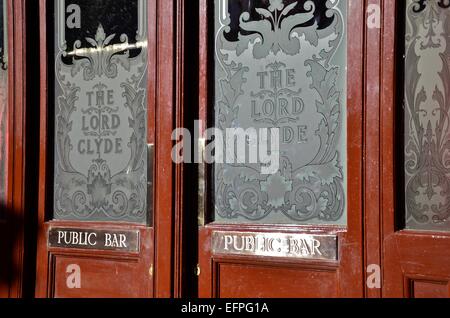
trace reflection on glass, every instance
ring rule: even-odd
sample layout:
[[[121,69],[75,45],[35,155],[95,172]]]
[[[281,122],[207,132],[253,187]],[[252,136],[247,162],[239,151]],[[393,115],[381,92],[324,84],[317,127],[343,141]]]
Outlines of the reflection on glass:
[[[346,1],[240,0],[215,0],[215,126],[225,134],[229,128],[254,129],[261,134],[261,128],[279,128],[280,159],[279,169],[269,174],[262,174],[262,159],[255,163],[237,163],[225,157],[224,164],[216,163],[214,171],[215,209],[215,221],[225,223],[323,224],[346,225],[346,65]]]
[[[435,230],[450,230],[450,96],[450,3],[446,1],[428,1],[406,0],[405,85],[405,187],[406,225],[408,229]]]
[[[55,28],[55,153],[54,218],[65,220],[100,221],[123,221],[144,224],[147,220],[147,92],[147,0],[55,0],[56,19]]]
[[[7,67],[8,51],[7,38],[8,40],[7,31],[7,4],[6,0],[0,0],[0,18],[1,16],[0,25],[0,68],[0,219],[2,216],[2,211],[5,206],[7,181],[6,178],[6,170],[7,166],[6,155],[7,141],[6,137],[7,127],[7,117],[8,95],[8,74]]]

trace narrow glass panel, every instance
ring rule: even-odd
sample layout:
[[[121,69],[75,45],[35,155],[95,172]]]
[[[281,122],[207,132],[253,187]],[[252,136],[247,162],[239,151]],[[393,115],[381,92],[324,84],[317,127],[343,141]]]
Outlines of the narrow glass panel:
[[[55,0],[55,96],[55,163],[54,186],[54,218],[62,220],[99,221],[123,221],[141,223],[147,222],[147,91],[147,0]]]
[[[405,110],[404,114],[405,124],[405,185],[406,227],[410,229],[433,230],[450,230],[450,104],[450,2],[443,0],[424,1],[412,0],[406,0],[405,57]]]
[[[2,212],[4,209],[6,203],[7,173],[7,160],[6,156],[7,142],[6,134],[7,130],[7,119],[8,97],[8,73],[7,69],[8,51],[7,10],[7,4],[6,0],[0,0],[0,46],[1,44],[0,51],[0,218],[2,218]]]
[[[230,152],[230,147],[226,147],[223,163],[218,162],[217,157],[214,171],[215,221],[225,223],[321,224],[346,225],[346,67],[347,63],[346,14],[346,1],[240,0],[215,0],[215,125],[223,134],[224,143],[239,145],[233,139],[232,129],[242,128],[247,134],[242,141],[247,147],[242,151]],[[237,157],[244,154],[248,155],[243,161]],[[279,147],[274,142],[268,143],[273,140],[278,141]]]

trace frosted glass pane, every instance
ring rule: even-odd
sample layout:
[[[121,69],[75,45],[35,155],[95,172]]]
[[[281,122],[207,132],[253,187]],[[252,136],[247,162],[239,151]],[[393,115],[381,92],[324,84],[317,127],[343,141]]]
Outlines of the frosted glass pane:
[[[55,0],[55,69],[55,167],[54,190],[54,218],[64,220],[99,221],[124,221],[145,223],[147,219],[147,91],[147,0]]]
[[[267,128],[278,128],[280,133],[280,169],[272,174],[261,174],[261,164],[225,163],[216,163],[214,171],[215,221],[223,223],[325,224],[347,225],[346,206],[346,80],[347,51],[346,24],[347,6],[346,1],[238,0],[215,0],[215,126],[225,133],[228,128],[256,129]]]
[[[450,111],[450,3],[446,1],[420,1],[406,0],[405,83],[405,187],[406,225],[408,229],[437,230],[450,231]]]

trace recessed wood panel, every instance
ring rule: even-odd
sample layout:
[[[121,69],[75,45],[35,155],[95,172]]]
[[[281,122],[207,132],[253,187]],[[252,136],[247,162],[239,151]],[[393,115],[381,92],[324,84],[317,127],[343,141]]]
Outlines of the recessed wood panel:
[[[145,284],[136,284],[136,278],[145,279],[145,275],[139,271],[139,265],[137,260],[117,259],[100,259],[54,256],[54,298],[89,298],[93,297],[110,298],[141,298],[146,296]],[[79,280],[80,284],[76,286],[75,277],[77,266],[79,270]],[[150,278],[148,281],[148,287],[152,286]]]
[[[450,287],[448,282],[436,281],[426,281],[416,280],[411,282],[412,292],[412,296],[415,298],[446,298],[450,297]]]
[[[337,282],[337,275],[335,271],[319,269],[286,268],[269,266],[257,265],[225,264],[217,264],[217,297],[228,298],[325,298],[338,297]]]

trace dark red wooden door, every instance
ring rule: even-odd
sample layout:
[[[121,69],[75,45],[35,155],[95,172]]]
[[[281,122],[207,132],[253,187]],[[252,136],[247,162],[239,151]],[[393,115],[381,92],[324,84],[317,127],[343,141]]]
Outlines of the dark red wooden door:
[[[8,247],[10,242],[8,238],[7,229],[8,198],[10,199],[9,191],[10,185],[7,178],[11,175],[8,163],[10,162],[9,157],[11,154],[8,147],[9,143],[10,130],[8,117],[10,113],[10,108],[8,94],[9,89],[8,80],[8,66],[6,63],[8,56],[8,40],[7,31],[3,31],[8,19],[8,11],[2,2],[2,9],[0,13],[2,16],[1,35],[1,55],[0,59],[2,66],[0,69],[0,234],[0,254],[4,260],[9,260],[9,253]],[[10,261],[4,261],[0,266],[0,297],[4,297],[8,296],[9,286],[9,279]]]
[[[448,113],[450,102],[450,8],[444,1],[401,1],[389,4],[385,11],[385,49],[389,57],[383,65],[385,85],[381,95],[388,106],[393,101],[392,109],[388,107],[382,108],[383,120],[381,131],[385,138],[382,147],[384,171],[395,171],[383,177],[383,264],[384,270],[383,297],[450,297],[450,225],[448,161],[449,124]]]
[[[210,127],[221,129],[225,137],[229,128],[241,128],[247,131],[243,144],[252,145],[250,129],[279,129],[279,166],[270,172],[262,173],[262,163],[232,162],[225,160],[200,169],[200,185],[207,189],[207,198],[200,197],[199,256],[199,296],[204,297],[360,297],[364,296],[362,213],[362,56],[364,24],[364,1],[336,1],[326,6],[324,1],[205,1],[201,2],[200,23],[200,117]]]
[[[36,293],[38,297],[138,297],[171,296],[171,185],[170,132],[172,128],[172,80],[171,76],[172,64],[173,7],[170,1],[143,0],[127,1],[108,1],[59,0],[55,1],[40,1],[41,107],[38,256]],[[161,81],[168,85],[163,87],[157,85]],[[164,240],[158,238],[164,234]]]

